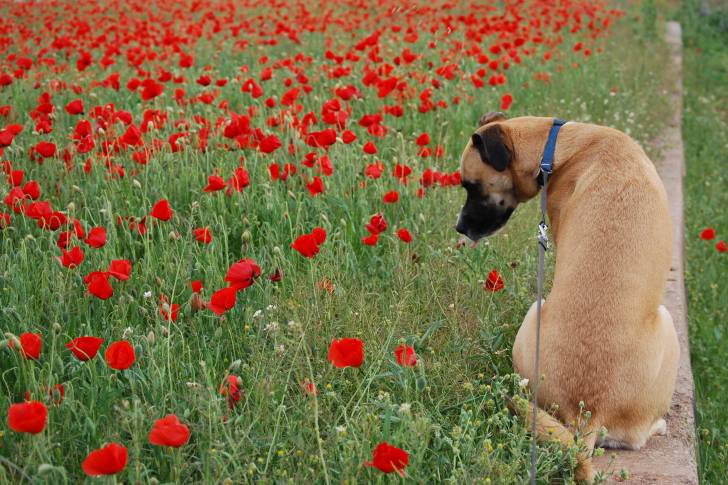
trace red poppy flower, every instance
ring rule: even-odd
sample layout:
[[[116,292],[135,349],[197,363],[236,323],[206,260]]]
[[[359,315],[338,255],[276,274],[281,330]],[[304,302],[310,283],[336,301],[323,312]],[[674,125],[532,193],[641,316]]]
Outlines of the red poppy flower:
[[[700,239],[705,240],[710,240],[714,239],[716,235],[716,231],[712,228],[708,227],[708,228],[703,229],[700,234]]]
[[[70,102],[65,106],[65,110],[68,114],[72,115],[76,115],[84,113],[84,108],[83,103],[81,99],[77,99]]]
[[[363,147],[363,149],[364,153],[368,154],[372,154],[372,155],[377,153],[377,148],[375,144],[371,141],[368,141]]]
[[[282,144],[278,136],[272,134],[263,138],[260,142],[259,148],[262,153],[271,153],[277,150]]]
[[[347,145],[351,143],[356,140],[356,135],[353,131],[349,130],[346,130],[342,132],[342,141]]]
[[[27,402],[13,404],[8,408],[7,420],[9,428],[15,432],[24,433],[37,434],[43,431],[47,418],[47,408],[42,402],[36,401],[29,401]]]
[[[236,302],[236,296],[237,290],[233,287],[229,287],[216,291],[212,296],[208,308],[214,312],[218,316],[222,315],[227,311],[234,307]]]
[[[38,153],[44,158],[49,158],[54,156],[56,152],[56,144],[49,142],[42,141],[37,144],[35,148]]]
[[[213,192],[221,190],[225,188],[226,184],[223,178],[217,175],[212,175],[208,177],[208,182],[207,186],[203,188],[203,192]]]
[[[324,186],[323,181],[320,176],[315,176],[311,182],[306,182],[306,186],[310,194],[315,197],[320,193],[324,192]]]
[[[303,393],[310,396],[314,396],[318,395],[318,391],[317,387],[314,383],[307,379],[305,379],[301,384],[301,389]]]
[[[290,246],[297,251],[303,256],[307,258],[311,258],[316,255],[319,251],[319,247],[316,236],[312,234],[305,234],[298,237]]]
[[[282,272],[280,268],[276,268],[276,270],[268,277],[270,282],[277,283],[281,281],[282,281],[283,276]]]
[[[376,179],[380,178],[383,172],[383,166],[380,161],[379,163],[375,163],[367,165],[365,169],[365,176],[370,177],[368,178]]]
[[[23,186],[23,191],[25,195],[36,201],[40,196],[40,187],[38,181],[32,180],[28,182]]]
[[[128,458],[128,453],[127,448],[122,445],[116,443],[112,443],[104,447],[93,451],[87,455],[82,464],[83,471],[88,475],[93,477],[98,476],[115,474],[123,470],[126,466]]]
[[[413,239],[413,238],[410,232],[405,228],[401,228],[397,231],[397,235],[400,240],[406,243],[410,243]]]
[[[718,252],[722,253],[728,251],[728,246],[724,240],[721,240],[716,243],[715,247]]]
[[[162,300],[160,304],[160,313],[165,321],[177,322],[179,311],[179,304],[175,303],[171,303],[171,304],[167,301],[166,297],[162,296]]]
[[[221,386],[220,391],[221,395],[227,396],[227,400],[228,406],[231,410],[235,405],[236,403],[240,401],[241,395],[241,388],[240,390],[241,383],[239,377],[234,375],[230,375],[225,379],[225,383]]]
[[[417,358],[414,347],[408,345],[402,344],[397,347],[394,352],[396,359],[397,363],[401,366],[414,367],[417,361]]]
[[[103,247],[106,243],[107,239],[106,232],[105,228],[101,227],[93,227],[89,232],[84,242],[91,247],[95,248],[99,248]]]
[[[305,141],[308,146],[315,147],[319,147],[326,148],[332,145],[336,142],[336,131],[332,129],[326,129],[321,131],[315,132],[310,132],[306,137]]]
[[[387,442],[383,442],[376,447],[373,453],[373,459],[364,463],[365,466],[374,467],[385,473],[390,473],[395,472],[402,473],[408,464],[409,456],[407,452],[401,449],[388,444]]]
[[[65,390],[63,384],[56,384],[50,388],[48,393],[51,401],[54,405],[58,406],[62,403],[65,394]]]
[[[202,281],[200,280],[195,280],[191,281],[191,288],[194,293],[200,293],[203,286]]]
[[[429,144],[430,142],[430,137],[428,133],[423,133],[417,138],[416,143],[419,146],[425,146]]]
[[[314,238],[317,244],[321,245],[322,244],[326,241],[327,235],[326,231],[322,228],[320,227],[316,227],[312,230],[311,234]]]
[[[4,213],[0,212],[0,229],[3,229],[10,226],[11,222],[11,214],[7,213]]]
[[[238,290],[246,289],[254,283],[255,279],[261,275],[261,269],[254,260],[249,258],[247,259],[243,259],[231,265],[223,281],[229,282],[230,286]]]
[[[209,227],[205,227],[203,228],[199,228],[193,229],[193,233],[196,240],[197,241],[204,244],[209,244],[212,240],[212,236]]]
[[[169,414],[163,418],[156,420],[149,434],[149,440],[150,444],[160,446],[180,447],[187,443],[190,436],[190,432],[188,427],[180,422],[177,416],[173,414]]]
[[[363,343],[361,339],[355,338],[344,338],[342,339],[334,339],[330,345],[327,358],[336,368],[355,367],[359,368],[362,364],[364,356],[363,351]]]
[[[150,100],[162,94],[164,87],[162,84],[157,82],[152,79],[146,79],[141,83],[142,89],[141,96],[142,100]]]
[[[249,175],[247,171],[244,167],[237,167],[234,172],[232,177],[228,179],[227,183],[229,187],[225,194],[230,195],[233,191],[240,192],[246,187],[250,186],[250,179]]]
[[[385,231],[388,226],[386,220],[382,214],[376,214],[370,218],[370,222],[366,225],[366,229],[372,234],[379,234]]]
[[[399,199],[399,193],[395,190],[394,190],[387,192],[383,197],[383,202],[386,203],[396,203]]]
[[[135,360],[135,352],[132,346],[128,341],[123,340],[121,341],[117,341],[110,344],[105,353],[105,358],[108,366],[116,370],[123,370],[132,366]]]
[[[64,250],[66,249],[61,249],[62,255],[60,259],[63,266],[67,268],[74,268],[80,265],[84,259],[84,252],[80,247],[76,246],[69,251]]]
[[[125,281],[129,279],[132,268],[130,261],[126,260],[112,260],[109,267],[108,274],[112,276],[121,281]]]
[[[484,285],[484,290],[492,292],[496,292],[504,289],[504,283],[501,276],[497,270],[493,269],[489,274],[487,279]]]
[[[501,109],[505,111],[509,109],[513,101],[513,96],[509,93],[507,93],[502,96],[501,101]]]
[[[170,205],[167,199],[161,199],[154,205],[151,214],[151,216],[162,221],[167,221],[172,218],[173,214],[173,210]]]
[[[23,357],[30,360],[37,360],[40,355],[42,347],[42,340],[40,334],[27,332],[19,335],[18,339],[20,343],[20,352]],[[9,344],[10,348],[14,348],[14,340],[10,339]]]
[[[90,336],[81,336],[83,337],[78,337],[67,343],[64,345],[81,361],[87,361],[94,358],[103,342],[102,338]]]
[[[362,237],[362,243],[369,246],[375,246],[378,242],[379,234],[371,234],[368,236]]]
[[[86,283],[89,293],[103,300],[110,298],[113,294],[113,289],[109,282],[109,273],[96,271],[89,274],[84,277],[84,283]]]

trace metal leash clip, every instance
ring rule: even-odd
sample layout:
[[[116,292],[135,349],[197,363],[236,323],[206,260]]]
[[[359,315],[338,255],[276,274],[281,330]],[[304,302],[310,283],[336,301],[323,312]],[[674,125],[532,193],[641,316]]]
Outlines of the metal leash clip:
[[[546,251],[549,249],[548,228],[547,224],[543,221],[541,221],[538,226],[538,241],[542,248]]]

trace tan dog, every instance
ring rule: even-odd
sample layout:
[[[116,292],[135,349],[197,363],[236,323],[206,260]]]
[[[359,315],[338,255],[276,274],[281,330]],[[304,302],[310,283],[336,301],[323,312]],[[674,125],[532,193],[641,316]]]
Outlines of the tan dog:
[[[609,431],[601,446],[640,449],[652,434],[666,432],[664,416],[670,405],[678,368],[679,346],[671,316],[660,303],[671,260],[671,224],[664,187],[653,165],[639,145],[628,136],[612,128],[573,122],[562,127],[557,139],[553,172],[548,181],[547,212],[557,254],[552,290],[542,308],[539,407],[546,410],[556,403],[558,419],[572,429],[580,413],[580,400],[591,413],[584,440],[589,452],[580,456],[577,479],[592,480],[590,456],[602,425]],[[504,225],[518,204],[532,198],[539,192],[539,166],[553,118],[523,117],[508,120],[500,113],[487,113],[464,151],[461,161],[462,182],[468,193],[456,230],[475,240],[493,233]],[[514,370],[535,383],[536,306],[535,302],[523,320],[513,347]],[[536,419],[540,434],[548,432],[566,444],[573,443],[573,433],[543,411]]]

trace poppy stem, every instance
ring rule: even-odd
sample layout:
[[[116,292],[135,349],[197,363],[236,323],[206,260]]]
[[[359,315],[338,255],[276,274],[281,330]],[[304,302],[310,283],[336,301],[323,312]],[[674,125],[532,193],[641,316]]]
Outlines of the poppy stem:
[[[330,481],[323,451],[323,444],[322,442],[319,424],[319,416],[318,397],[317,393],[313,393],[314,421],[320,459],[324,474],[325,483],[328,485]],[[311,382],[315,382],[313,370],[310,359],[308,346],[305,342],[305,333],[302,337],[302,342],[304,346],[304,350],[309,371]]]

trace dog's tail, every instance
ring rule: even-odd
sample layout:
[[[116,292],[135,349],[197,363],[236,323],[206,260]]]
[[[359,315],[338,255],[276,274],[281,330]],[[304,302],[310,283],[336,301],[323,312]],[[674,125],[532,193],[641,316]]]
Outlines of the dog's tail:
[[[585,481],[591,483],[593,476],[591,458],[596,441],[596,431],[599,427],[592,419],[589,423],[582,439],[577,444],[574,434],[555,418],[541,409],[537,409],[536,420],[537,440],[542,442],[555,441],[560,443],[565,450],[570,449],[576,445],[580,446],[577,455],[577,468],[574,476],[577,481]],[[532,429],[533,418],[532,407],[528,401],[520,397],[506,398],[506,405],[512,413],[526,420],[528,431]]]

